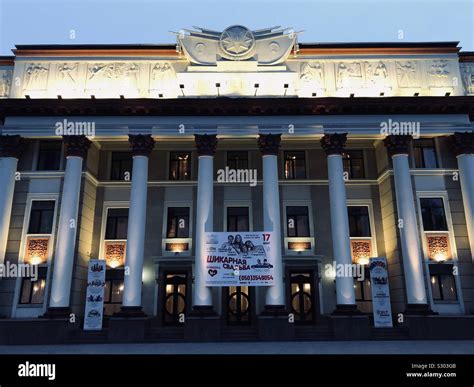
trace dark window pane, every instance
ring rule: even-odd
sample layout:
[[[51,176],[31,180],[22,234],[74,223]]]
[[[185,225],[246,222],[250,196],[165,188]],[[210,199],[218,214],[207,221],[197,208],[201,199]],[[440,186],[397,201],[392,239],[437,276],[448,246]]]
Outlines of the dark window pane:
[[[233,231],[231,232],[241,231],[239,232],[245,231],[249,231],[249,207],[227,207],[227,231]]]
[[[433,139],[418,139],[413,141],[413,150],[414,154],[415,168],[438,168],[438,166],[435,147]]]
[[[348,206],[348,212],[350,235],[352,237],[371,237],[370,222],[368,210],[368,206]]]
[[[109,240],[120,239],[127,239],[128,216],[129,208],[110,208],[107,213],[107,217],[106,234],[105,239]]]
[[[40,141],[39,146],[39,150],[37,164],[37,170],[59,170],[62,152],[62,141]]]
[[[111,302],[114,303],[121,303],[122,301],[123,295],[124,281],[122,280],[115,280],[112,282],[111,295]]]
[[[167,238],[189,238],[189,207],[168,207],[167,232]]]
[[[306,178],[305,155],[304,151],[290,151],[284,152],[285,162],[284,169],[285,175],[285,179],[302,179]]]
[[[287,214],[287,237],[309,237],[310,235],[309,224],[308,207],[304,206],[289,206],[286,208]]]
[[[111,165],[111,171],[110,180],[125,180],[125,173],[128,172],[129,174],[128,176],[131,180],[132,172],[132,156],[130,152],[112,152]]]
[[[424,231],[448,231],[447,225],[444,207],[443,200],[442,198],[422,198],[420,200],[422,216]]]
[[[54,211],[55,201],[33,201],[32,203],[29,223],[28,234],[48,234],[52,233],[52,226],[54,218]]]
[[[457,295],[454,276],[452,275],[442,275],[441,277],[440,275],[441,282],[441,286],[444,300],[449,301],[456,301],[457,299]]]
[[[356,179],[365,177],[364,164],[363,151],[346,151],[343,155],[343,166],[344,172],[348,173],[350,178]]]
[[[20,304],[42,304],[44,301],[46,282],[47,273],[48,267],[38,267],[38,276],[36,281],[32,278],[26,277],[22,279],[22,282],[20,298]]]
[[[189,180],[191,177],[191,152],[170,152],[170,167],[169,176],[170,180]]]
[[[248,169],[248,152],[246,151],[229,151],[231,152],[227,152],[227,166],[231,169]]]

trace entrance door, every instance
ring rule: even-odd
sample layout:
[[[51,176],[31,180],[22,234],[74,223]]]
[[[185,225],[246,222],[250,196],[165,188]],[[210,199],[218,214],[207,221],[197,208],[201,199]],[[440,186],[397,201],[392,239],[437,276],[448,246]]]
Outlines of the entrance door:
[[[227,312],[227,320],[230,325],[244,325],[251,324],[251,305],[250,288],[247,286],[231,286],[224,289],[225,295],[225,305]]]
[[[290,300],[291,310],[295,317],[295,323],[305,324],[306,323],[314,323],[315,319],[315,311],[316,307],[314,293],[313,271],[309,271],[305,272],[301,271],[290,271]]]
[[[164,298],[163,303],[163,322],[167,325],[178,325],[179,323],[180,315],[186,313],[187,291],[187,273],[181,272],[164,272],[164,292],[162,292]]]

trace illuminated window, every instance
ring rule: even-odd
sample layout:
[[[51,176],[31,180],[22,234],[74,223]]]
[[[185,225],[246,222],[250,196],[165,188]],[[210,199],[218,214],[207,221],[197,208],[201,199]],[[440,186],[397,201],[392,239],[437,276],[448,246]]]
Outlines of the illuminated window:
[[[29,224],[28,230],[28,234],[48,234],[52,233],[52,228],[54,216],[55,201],[43,201],[37,200],[32,201]]]
[[[36,169],[40,171],[51,170],[59,170],[61,161],[62,153],[62,142],[54,140],[41,140],[39,143],[39,149],[38,154],[37,165]]]
[[[20,297],[20,304],[43,304],[45,295],[46,282],[47,272],[47,267],[37,267],[38,275],[36,279],[33,277],[26,277],[22,279],[22,283]]]
[[[344,171],[348,173],[349,177],[353,179],[364,178],[365,176],[363,151],[350,150],[352,151],[345,151],[342,156],[343,160],[343,165]]]
[[[447,264],[429,264],[430,276],[430,280],[433,298],[434,301],[457,301],[457,294],[455,280],[453,273],[453,265]]]
[[[170,161],[169,180],[190,180],[191,176],[191,152],[170,152]]]
[[[420,200],[424,231],[448,231],[446,218],[444,206],[442,198],[421,198]]]
[[[167,226],[167,238],[189,238],[189,212],[190,212],[188,207],[168,207]]]
[[[285,179],[305,179],[306,177],[305,155],[305,151],[284,151],[285,166],[284,164]]]
[[[286,206],[287,220],[287,237],[309,237],[310,235],[309,223],[308,206]]]
[[[248,152],[246,151],[230,151],[228,152],[227,153],[227,166],[231,169],[248,169]]]
[[[120,310],[123,298],[124,282],[124,269],[112,269],[114,270],[107,269],[106,274],[106,278],[104,292],[104,307],[106,315],[112,315]]]
[[[418,139],[413,141],[414,160],[415,164],[415,168],[438,168],[436,152],[433,139]]]
[[[110,179],[116,181],[125,180],[126,175],[124,174],[128,173],[128,177],[131,181],[132,175],[132,156],[130,152],[112,152],[111,159],[111,168]]]
[[[249,231],[249,207],[227,207],[227,231],[236,232]]]

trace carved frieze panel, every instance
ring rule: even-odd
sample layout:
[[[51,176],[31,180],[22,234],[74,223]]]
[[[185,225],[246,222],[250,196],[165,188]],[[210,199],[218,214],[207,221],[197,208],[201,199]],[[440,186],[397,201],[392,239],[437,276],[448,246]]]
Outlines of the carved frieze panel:
[[[421,86],[420,72],[419,68],[419,64],[415,61],[395,61],[397,77],[398,87],[403,88],[417,88]]]
[[[9,69],[5,70],[0,70],[0,98],[8,97],[9,95],[12,81],[12,77],[13,71]]]
[[[48,79],[50,68],[50,63],[26,63],[23,80],[22,86],[24,91],[34,91],[45,90],[47,89]]]

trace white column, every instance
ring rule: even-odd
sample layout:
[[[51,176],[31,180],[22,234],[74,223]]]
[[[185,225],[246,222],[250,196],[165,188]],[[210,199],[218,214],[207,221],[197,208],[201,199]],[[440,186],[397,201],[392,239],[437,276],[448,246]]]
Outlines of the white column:
[[[15,176],[17,168],[18,159],[14,157],[0,157],[0,184],[2,188],[0,190],[0,263],[3,263],[5,258],[10,223],[11,213],[15,183]]]
[[[195,249],[196,253],[195,262],[195,278],[193,298],[193,306],[212,306],[212,295],[211,288],[207,287],[205,283],[206,273],[206,256],[205,233],[213,231],[213,207],[214,203],[213,196],[213,163],[214,157],[210,155],[199,155],[198,176],[197,200],[196,223],[196,242]]]
[[[345,187],[343,169],[342,154],[328,154],[328,172],[332,237],[333,251],[334,259],[337,265],[352,265],[352,260],[347,207],[346,191]],[[354,280],[352,276],[336,276],[337,305],[355,305],[355,299]]]
[[[49,308],[65,308],[69,307],[72,275],[73,269],[76,240],[77,222],[83,158],[78,156],[67,156],[66,167],[61,202],[57,241],[56,249],[54,257],[54,267]]]
[[[142,279],[143,266],[146,216],[147,193],[148,171],[148,157],[144,156],[133,156],[133,162],[132,181],[130,199],[130,203],[128,223],[126,254],[126,270],[128,273],[124,278],[124,289],[122,305],[126,307],[141,307]]]
[[[398,153],[392,155],[395,185],[396,201],[397,205],[399,229],[407,296],[407,303],[413,305],[427,304],[427,300],[421,256],[420,241],[419,242],[420,235],[418,230],[411,177],[410,172],[408,158],[408,154],[402,153]]]
[[[474,153],[464,153],[457,156],[462,195],[467,228],[470,246],[471,254],[474,260]]]
[[[283,266],[281,248],[280,204],[279,197],[278,172],[278,163],[276,155],[263,155],[263,209],[264,231],[274,231],[274,240],[275,252],[277,259],[274,264],[274,272],[276,284],[267,288],[265,305],[285,305],[284,295],[283,274]]]

